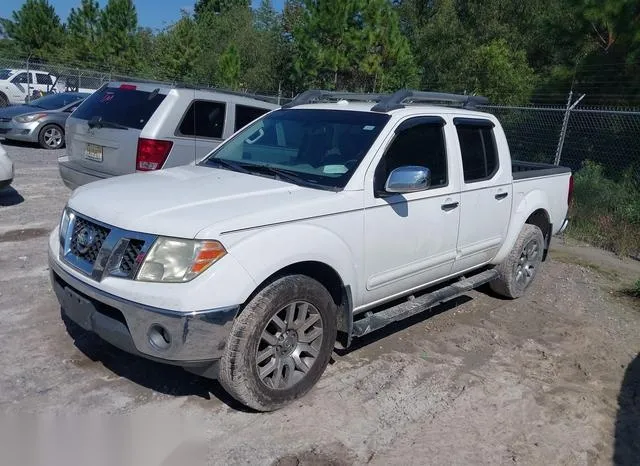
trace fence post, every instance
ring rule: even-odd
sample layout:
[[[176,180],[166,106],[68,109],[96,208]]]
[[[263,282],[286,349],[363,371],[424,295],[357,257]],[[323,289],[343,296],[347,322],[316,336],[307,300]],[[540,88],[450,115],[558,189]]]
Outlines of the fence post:
[[[583,93],[573,104],[572,101],[573,92],[574,91],[570,90],[568,99],[567,106],[564,117],[559,140],[554,161],[554,165],[558,166],[560,162],[565,139],[569,120],[571,111],[574,109],[585,96]]]
[[[26,98],[25,103],[27,103],[31,102],[31,81],[30,66],[30,62],[31,54],[29,54],[26,61],[27,82],[27,94]]]

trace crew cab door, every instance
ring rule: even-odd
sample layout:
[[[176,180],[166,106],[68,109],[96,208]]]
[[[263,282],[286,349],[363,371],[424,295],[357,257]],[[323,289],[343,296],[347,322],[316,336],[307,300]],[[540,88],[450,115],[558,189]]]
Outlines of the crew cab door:
[[[28,94],[28,89],[32,89],[33,81],[32,73],[22,72],[13,77],[11,80],[12,86],[10,86],[9,95],[9,99],[12,104],[25,104],[25,99]]]
[[[460,180],[457,174],[459,170],[456,159],[447,154],[446,140],[455,136],[455,130],[439,116],[420,116],[407,119],[399,123],[383,150],[382,156],[375,159],[367,173],[365,181],[365,221],[364,228],[365,258],[364,269],[366,280],[363,303],[369,306],[446,276],[450,273],[456,254],[456,244],[460,211]],[[421,166],[431,169],[431,186],[424,191],[402,194],[391,194],[384,191],[385,182],[392,170],[405,166]]]
[[[458,158],[462,160],[461,181],[462,186],[459,236],[457,245],[458,255],[453,270],[459,272],[487,263],[495,256],[505,239],[509,225],[512,201],[512,184],[510,158],[504,134],[495,132],[494,123],[488,118],[454,118],[454,124],[456,129],[459,154]]]

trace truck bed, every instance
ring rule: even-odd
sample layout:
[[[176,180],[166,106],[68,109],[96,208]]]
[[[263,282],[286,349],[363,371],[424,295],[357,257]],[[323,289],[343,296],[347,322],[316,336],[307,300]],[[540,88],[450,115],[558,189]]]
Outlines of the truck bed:
[[[571,173],[571,169],[567,167],[553,165],[553,164],[531,162],[512,160],[512,172],[514,180],[518,180],[563,174],[566,173]]]

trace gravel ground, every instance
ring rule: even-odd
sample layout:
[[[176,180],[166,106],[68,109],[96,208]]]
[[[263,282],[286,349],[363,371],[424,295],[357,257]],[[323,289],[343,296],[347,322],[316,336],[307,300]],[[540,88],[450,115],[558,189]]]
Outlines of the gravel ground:
[[[217,382],[199,378],[175,368],[134,358],[61,321],[59,307],[48,283],[46,235],[53,228],[69,193],[58,178],[56,152],[6,143],[6,149],[16,165],[14,189],[0,194],[0,375],[0,442],[4,464],[166,464],[262,464],[266,465],[353,464],[640,464],[640,303],[618,291],[640,277],[640,262],[623,261],[596,249],[558,243],[528,295],[517,301],[500,300],[484,290],[471,292],[451,304],[357,341],[354,348],[337,355],[318,385],[306,398],[283,410],[268,414],[249,413],[224,394]]]

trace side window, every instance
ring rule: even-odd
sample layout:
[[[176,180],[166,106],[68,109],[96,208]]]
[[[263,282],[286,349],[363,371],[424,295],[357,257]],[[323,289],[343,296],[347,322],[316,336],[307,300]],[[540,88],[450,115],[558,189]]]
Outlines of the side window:
[[[236,131],[243,127],[252,121],[256,119],[270,110],[266,109],[241,105],[235,105],[235,121],[234,130]]]
[[[50,75],[42,73],[36,73],[36,78],[37,84],[52,85],[53,83]]]
[[[13,78],[11,82],[15,84],[27,84],[27,73],[20,73]]]
[[[431,171],[431,182],[430,189],[447,186],[448,182],[448,176],[446,146],[441,119],[418,118],[414,121],[408,120],[401,124],[400,131],[395,137],[376,169],[375,178],[375,191],[379,192],[384,189],[384,185],[389,175],[394,169],[404,166],[412,165],[426,167]],[[406,129],[401,128],[406,125]]]
[[[456,123],[462,158],[464,178],[465,183],[471,183],[489,179],[495,174],[498,169],[499,164],[497,151],[491,122],[475,124],[462,121]]]
[[[193,136],[211,138],[222,138],[226,111],[226,105],[220,102],[200,101],[193,101],[184,116],[178,130],[179,134],[185,136]]]

